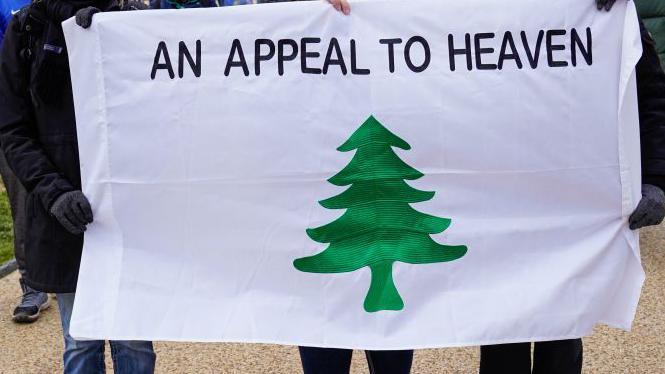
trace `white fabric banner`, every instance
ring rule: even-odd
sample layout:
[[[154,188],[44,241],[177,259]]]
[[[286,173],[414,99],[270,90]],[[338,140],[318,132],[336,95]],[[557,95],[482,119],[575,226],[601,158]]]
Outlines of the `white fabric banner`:
[[[644,277],[639,258],[638,235],[627,228],[627,218],[640,198],[639,138],[634,68],[642,52],[634,4],[620,1],[610,13],[597,11],[592,0],[354,1],[351,17],[342,16],[322,1],[195,10],[96,14],[91,29],[81,29],[70,20],[64,23],[72,73],[84,193],[93,203],[95,218],[87,233],[70,333],[77,338],[253,342],[375,349],[424,348],[572,338],[588,334],[597,322],[630,329]]]

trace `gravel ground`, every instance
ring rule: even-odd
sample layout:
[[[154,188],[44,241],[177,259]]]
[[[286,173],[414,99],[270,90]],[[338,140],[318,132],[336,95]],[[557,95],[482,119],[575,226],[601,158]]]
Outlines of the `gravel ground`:
[[[665,298],[662,290],[665,286],[665,229],[661,227],[645,230],[642,237],[642,255],[647,273],[647,280],[632,333],[599,326],[593,335],[585,339],[585,373],[665,373]],[[298,352],[295,347],[260,345],[165,343],[156,343],[159,373],[300,373]],[[62,343],[57,308],[53,307],[45,311],[39,322],[31,325],[16,325],[11,322],[10,313],[19,296],[18,277],[16,272],[0,280],[0,373],[53,373],[61,370],[60,361]],[[427,350],[417,352],[413,370],[413,374],[438,373],[473,373],[477,372],[478,348]],[[354,354],[352,373],[367,373],[367,367],[362,354]],[[107,365],[111,367],[107,356]]]

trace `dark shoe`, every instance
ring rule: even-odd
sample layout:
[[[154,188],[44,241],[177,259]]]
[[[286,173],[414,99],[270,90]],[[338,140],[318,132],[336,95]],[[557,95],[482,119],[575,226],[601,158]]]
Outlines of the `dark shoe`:
[[[23,293],[21,303],[13,310],[12,320],[17,323],[31,323],[37,320],[40,316],[40,312],[46,309],[50,306],[48,295],[45,293],[37,291],[26,285],[21,280],[21,286]]]

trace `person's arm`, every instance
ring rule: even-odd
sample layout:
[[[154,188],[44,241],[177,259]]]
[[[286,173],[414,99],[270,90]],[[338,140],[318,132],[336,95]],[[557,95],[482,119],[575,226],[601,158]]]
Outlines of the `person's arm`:
[[[11,19],[5,34],[0,62],[0,144],[10,166],[24,187],[38,198],[46,210],[50,209],[55,200],[63,194],[75,190],[74,186],[68,181],[52,163],[39,142],[33,113],[28,84],[29,64],[21,58],[22,38],[16,16]]]
[[[665,153],[665,74],[662,70],[653,39],[640,19],[640,29],[642,41],[643,54],[636,67],[636,73],[640,130],[642,174],[642,198],[635,211],[629,219],[631,229],[660,224],[665,216]]]
[[[654,41],[642,22],[640,22],[643,50],[643,54],[636,67],[638,94],[638,102],[640,121],[641,148],[642,156],[643,182],[656,185],[665,190],[665,74],[662,69]]]
[[[28,82],[30,62],[21,57],[23,49],[28,47],[23,42],[18,19],[15,15],[8,26],[0,57],[0,145],[12,170],[25,188],[36,196],[46,211],[50,212],[66,230],[73,234],[82,234],[93,218],[92,210],[88,201],[80,190],[76,189],[53,164],[44,150],[39,140]]]

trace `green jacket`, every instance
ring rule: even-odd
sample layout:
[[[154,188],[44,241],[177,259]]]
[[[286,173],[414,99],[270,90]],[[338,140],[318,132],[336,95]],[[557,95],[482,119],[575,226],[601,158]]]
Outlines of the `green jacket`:
[[[656,47],[662,64],[665,68],[665,0],[635,0],[639,14],[652,35],[656,42]]]

